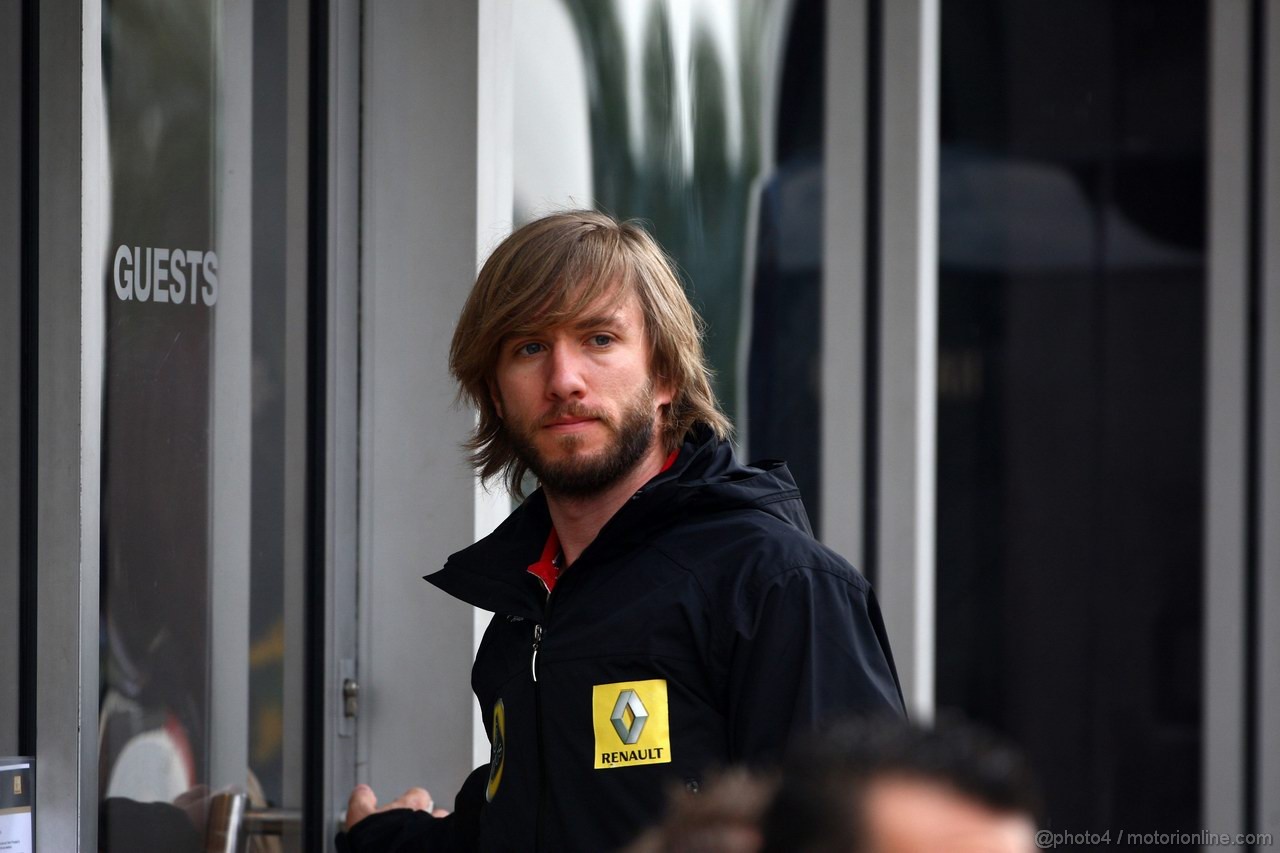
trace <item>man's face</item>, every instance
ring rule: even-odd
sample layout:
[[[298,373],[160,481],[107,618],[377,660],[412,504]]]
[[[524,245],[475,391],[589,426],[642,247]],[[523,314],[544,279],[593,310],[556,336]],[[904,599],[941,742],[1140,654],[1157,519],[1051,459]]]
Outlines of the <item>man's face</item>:
[[[611,306],[604,299],[587,309],[579,320],[502,341],[492,396],[517,455],[553,495],[580,497],[596,495],[632,471],[655,447],[658,437],[657,422],[660,407],[670,403],[672,394],[665,388],[656,388],[649,371],[648,342],[642,313],[634,294]]]
[[[996,812],[940,784],[912,779],[889,779],[873,782],[864,795],[862,812],[865,824],[868,851],[875,853],[1029,853],[1034,850],[1035,827],[1030,817]]]

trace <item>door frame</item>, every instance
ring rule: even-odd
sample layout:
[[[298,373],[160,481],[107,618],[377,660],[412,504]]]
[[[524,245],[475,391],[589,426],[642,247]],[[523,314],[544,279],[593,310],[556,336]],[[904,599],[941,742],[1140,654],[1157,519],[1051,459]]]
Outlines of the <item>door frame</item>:
[[[1210,27],[1209,254],[1207,305],[1205,498],[1202,791],[1204,825],[1216,831],[1280,833],[1280,531],[1266,521],[1280,515],[1280,170],[1267,167],[1280,157],[1280,5],[1271,0],[1214,0],[1208,11]]]
[[[97,844],[98,625],[104,303],[102,272],[107,265],[108,170],[101,48],[101,2],[68,3],[42,0],[25,8],[39,17],[36,31],[38,102],[36,220],[22,225],[36,228],[34,296],[39,324],[35,353],[35,447],[23,450],[33,455],[38,497],[35,508],[33,560],[36,583],[34,751],[37,761],[35,845],[42,850],[94,850]]]
[[[26,131],[24,111],[24,55],[23,3],[9,3],[0,8],[0,280],[16,284],[0,289],[0,411],[11,414],[0,422],[0,755],[20,755],[20,692],[22,664],[20,654],[21,526],[22,426],[27,418],[22,409],[23,309],[27,292],[23,266],[24,154]]]
[[[309,743],[306,802],[312,813],[307,850],[326,843],[340,826],[349,793],[357,782],[357,725],[362,697],[357,696],[356,717],[347,715],[343,692],[344,681],[357,684],[359,512],[360,368],[361,77],[363,9],[360,3],[335,3],[313,20],[312,105],[313,165],[311,182],[313,226],[311,277],[316,323],[312,326],[313,346],[322,346],[323,386],[312,391],[321,434],[312,438],[321,457],[312,467],[313,482],[323,490],[315,506],[308,599],[308,694],[307,723]]]

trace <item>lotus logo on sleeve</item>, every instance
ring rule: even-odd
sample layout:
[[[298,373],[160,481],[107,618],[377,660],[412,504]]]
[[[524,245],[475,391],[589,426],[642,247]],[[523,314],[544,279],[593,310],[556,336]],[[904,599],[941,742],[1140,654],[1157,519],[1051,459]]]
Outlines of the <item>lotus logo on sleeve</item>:
[[[486,790],[486,801],[492,802],[497,793],[502,780],[505,761],[505,708],[502,700],[498,699],[494,706],[492,723],[490,772]]]
[[[660,679],[606,684],[593,686],[593,723],[595,738],[594,768],[603,769],[671,762],[667,681]]]

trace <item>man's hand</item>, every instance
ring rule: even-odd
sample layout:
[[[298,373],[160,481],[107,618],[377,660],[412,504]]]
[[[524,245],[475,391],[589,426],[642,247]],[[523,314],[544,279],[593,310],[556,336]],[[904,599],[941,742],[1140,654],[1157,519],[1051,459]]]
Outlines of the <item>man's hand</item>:
[[[449,814],[447,810],[435,808],[431,795],[423,788],[415,787],[408,790],[399,798],[384,807],[378,808],[375,794],[368,785],[361,784],[356,786],[349,799],[346,816],[345,829],[349,832],[355,824],[372,814],[403,808],[430,812],[434,817],[443,817]]]

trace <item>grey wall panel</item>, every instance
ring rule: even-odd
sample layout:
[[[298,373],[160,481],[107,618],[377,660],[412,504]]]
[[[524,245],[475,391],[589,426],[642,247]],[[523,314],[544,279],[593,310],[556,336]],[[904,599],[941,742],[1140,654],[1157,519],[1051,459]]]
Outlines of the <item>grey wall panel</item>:
[[[864,242],[866,223],[866,171],[867,3],[863,0],[829,0],[827,7],[823,220],[823,281],[821,434],[823,463],[821,525],[823,542],[865,570],[863,516],[865,410],[864,357],[866,248]]]
[[[19,454],[20,354],[21,114],[21,4],[9,3],[0,8],[0,281],[8,283],[0,289],[0,414],[0,526],[0,755],[18,754],[19,608]]]
[[[1209,201],[1209,268],[1207,349],[1205,578],[1203,796],[1204,826],[1223,832],[1243,831],[1245,723],[1243,702],[1245,683],[1244,611],[1246,456],[1245,430],[1247,402],[1248,161],[1239,154],[1249,148],[1249,4],[1246,0],[1215,0],[1211,7]]]
[[[478,85],[476,141],[477,163],[476,220],[476,269],[480,266],[499,240],[512,230],[514,213],[515,131],[515,0],[483,0],[478,5],[479,46],[477,60]],[[510,511],[511,497],[502,484],[492,483],[487,490],[473,481],[473,537],[479,539],[497,527]],[[478,766],[488,761],[490,746],[482,717],[491,714],[491,709],[482,710],[473,702],[471,765]],[[473,658],[492,614],[476,608],[472,610]]]
[[[478,254],[478,187],[484,142],[479,133],[481,4],[455,0],[437,3],[369,4],[365,6],[363,72],[364,101],[361,246],[360,627],[359,674],[362,692],[358,737],[358,773],[385,801],[412,785],[424,785],[446,806],[472,764],[473,714],[469,680],[474,626],[472,610],[428,586],[421,578],[474,539],[477,521],[474,480],[459,448],[472,424],[473,413],[453,406],[455,390],[446,371],[452,329],[474,278]]]

